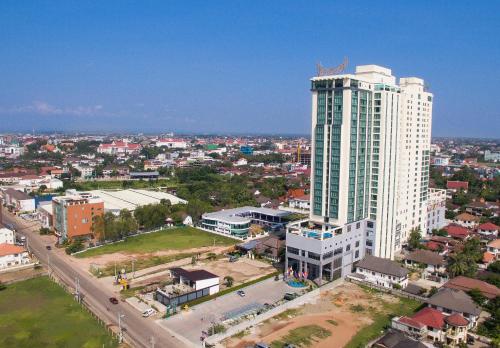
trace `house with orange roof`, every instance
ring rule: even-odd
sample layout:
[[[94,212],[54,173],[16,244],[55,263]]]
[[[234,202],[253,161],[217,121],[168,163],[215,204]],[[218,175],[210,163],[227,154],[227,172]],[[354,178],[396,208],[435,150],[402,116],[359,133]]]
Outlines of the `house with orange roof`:
[[[2,243],[0,246],[0,269],[5,269],[11,267],[17,266],[30,263],[30,259],[27,251],[23,247],[12,244],[6,243]]]
[[[471,214],[465,212],[456,216],[453,221],[457,224],[469,228],[473,228],[479,223],[480,219],[480,218]]]
[[[500,228],[500,227],[490,222],[486,222],[478,226],[477,230],[479,234],[486,236],[498,236],[498,232]]]

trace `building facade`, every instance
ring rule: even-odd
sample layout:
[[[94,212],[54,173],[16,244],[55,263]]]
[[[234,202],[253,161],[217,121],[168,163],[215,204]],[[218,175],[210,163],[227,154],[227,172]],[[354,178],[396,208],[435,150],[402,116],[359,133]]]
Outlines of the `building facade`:
[[[418,227],[424,232],[427,221],[428,184],[430,153],[430,132],[432,113],[432,95],[424,90],[424,80],[416,78],[401,78],[399,85],[389,69],[374,65],[357,66],[355,74],[319,76],[312,79],[312,127],[311,220],[317,223],[325,223],[341,226],[368,218],[376,223],[376,237],[374,241],[374,255],[392,259],[409,235],[412,228]]]
[[[90,238],[93,236],[92,225],[95,217],[103,215],[104,211],[104,204],[102,199],[91,195],[84,193],[66,196],[54,197],[52,201],[53,221],[53,228],[59,242],[67,240],[71,240],[77,237],[82,238]]]

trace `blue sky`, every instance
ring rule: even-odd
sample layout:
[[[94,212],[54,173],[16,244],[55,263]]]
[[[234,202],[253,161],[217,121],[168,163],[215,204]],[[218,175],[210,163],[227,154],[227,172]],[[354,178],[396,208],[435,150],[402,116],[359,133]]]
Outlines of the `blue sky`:
[[[308,134],[310,130],[310,77],[314,75],[316,61],[330,67],[339,64],[345,55],[349,57],[349,72],[358,64],[377,64],[390,67],[396,76],[416,76],[424,78],[435,96],[433,136],[499,137],[500,131],[498,96],[500,49],[500,1],[171,1],[4,1],[0,3],[0,132],[26,129],[73,131],[219,132]]]

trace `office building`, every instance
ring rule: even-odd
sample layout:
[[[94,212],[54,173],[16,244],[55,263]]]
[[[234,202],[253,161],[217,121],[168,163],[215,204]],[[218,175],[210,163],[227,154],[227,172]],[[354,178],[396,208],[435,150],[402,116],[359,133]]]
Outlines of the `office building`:
[[[93,234],[92,227],[92,223],[95,217],[104,214],[104,204],[102,199],[91,195],[92,194],[75,194],[64,196],[54,197],[52,201],[53,207],[53,225],[55,234],[58,238],[58,242],[62,242],[68,240],[72,240],[75,238],[92,238]]]

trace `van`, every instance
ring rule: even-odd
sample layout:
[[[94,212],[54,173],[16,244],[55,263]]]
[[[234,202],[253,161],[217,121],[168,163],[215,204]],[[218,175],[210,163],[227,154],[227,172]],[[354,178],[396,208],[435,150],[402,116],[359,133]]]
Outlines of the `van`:
[[[142,314],[143,317],[148,317],[155,314],[156,312],[153,308],[149,308],[145,310]]]

